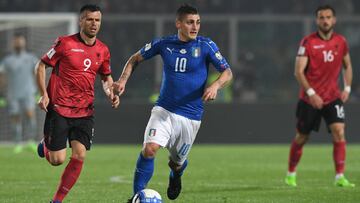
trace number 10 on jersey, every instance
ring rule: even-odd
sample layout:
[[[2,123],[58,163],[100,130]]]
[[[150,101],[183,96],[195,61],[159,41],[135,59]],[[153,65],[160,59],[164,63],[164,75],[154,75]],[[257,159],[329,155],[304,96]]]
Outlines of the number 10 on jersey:
[[[176,59],[175,68],[175,72],[184,72],[186,71],[187,59],[188,58],[183,58],[177,57]]]

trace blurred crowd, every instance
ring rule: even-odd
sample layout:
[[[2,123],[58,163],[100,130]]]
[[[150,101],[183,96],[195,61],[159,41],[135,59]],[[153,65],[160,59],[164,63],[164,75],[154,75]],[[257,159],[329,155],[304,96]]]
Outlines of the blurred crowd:
[[[337,10],[339,14],[349,14],[359,12],[360,2],[356,0],[323,0],[311,1],[289,0],[259,0],[255,1],[251,0],[191,0],[187,1],[175,0],[153,0],[149,1],[143,0],[66,0],[59,1],[41,0],[0,0],[0,12],[77,12],[81,5],[88,3],[96,3],[100,5],[104,11],[112,13],[170,13],[177,8],[179,4],[186,2],[197,5],[202,13],[231,13],[254,14],[260,13],[283,14],[306,14],[313,13],[314,7],[320,4],[327,3],[332,4]]]

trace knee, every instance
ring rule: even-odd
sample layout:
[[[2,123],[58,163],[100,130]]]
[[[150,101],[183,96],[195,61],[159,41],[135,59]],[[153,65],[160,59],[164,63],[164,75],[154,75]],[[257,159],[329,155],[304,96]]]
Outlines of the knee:
[[[295,137],[295,142],[300,145],[304,145],[308,140],[309,139],[309,135],[298,133],[297,134]]]
[[[144,157],[147,158],[154,158],[156,156],[157,150],[158,150],[160,146],[156,144],[146,144],[142,151]]]
[[[333,135],[334,141],[341,141],[345,140],[344,129],[343,127],[336,127],[332,129],[332,133]]]
[[[86,155],[85,151],[84,153],[76,153],[72,154],[72,158],[78,159],[79,160],[83,160],[81,161],[85,160]]]
[[[65,157],[55,156],[51,157],[50,155],[50,159],[49,161],[52,166],[58,166],[64,163],[65,161]]]

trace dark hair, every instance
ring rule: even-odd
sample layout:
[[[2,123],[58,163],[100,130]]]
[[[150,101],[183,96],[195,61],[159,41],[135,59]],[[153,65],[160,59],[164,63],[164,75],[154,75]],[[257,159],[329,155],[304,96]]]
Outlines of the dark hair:
[[[184,15],[193,14],[199,14],[198,9],[194,7],[187,4],[184,4],[180,6],[177,10],[176,14],[176,18],[177,20],[181,20],[184,16]]]
[[[80,10],[80,14],[81,14],[85,11],[92,11],[90,12],[100,11],[101,13],[101,9],[98,5],[94,4],[87,4],[83,6],[82,6]]]
[[[324,5],[320,6],[316,9],[315,14],[317,16],[319,11],[326,10],[331,10],[334,16],[336,16],[336,12],[334,8],[332,6],[328,5]]]

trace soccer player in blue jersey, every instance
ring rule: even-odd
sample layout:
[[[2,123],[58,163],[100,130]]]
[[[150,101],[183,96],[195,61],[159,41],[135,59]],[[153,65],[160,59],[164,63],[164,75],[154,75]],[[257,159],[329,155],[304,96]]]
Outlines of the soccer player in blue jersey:
[[[153,174],[154,168],[154,159],[160,147],[164,147],[168,149],[170,155],[168,164],[171,170],[169,177],[169,185],[167,191],[167,195],[169,199],[173,200],[177,198],[181,191],[181,177],[188,164],[187,158],[200,126],[203,112],[203,101],[215,100],[218,90],[223,87],[232,79],[232,73],[227,62],[214,42],[208,38],[198,36],[200,25],[200,17],[196,8],[188,5],[183,5],[177,10],[176,21],[177,34],[153,40],[129,58],[118,81],[114,83],[114,89],[121,95],[124,93],[126,84],[131,74],[139,63],[158,55],[162,56],[163,64],[163,77],[160,91],[160,95],[152,112],[144,134],[144,143],[143,148],[138,158],[134,175],[133,190],[134,194],[146,187]],[[208,75],[208,69],[211,62],[221,74],[217,79],[206,88],[206,83]]]

